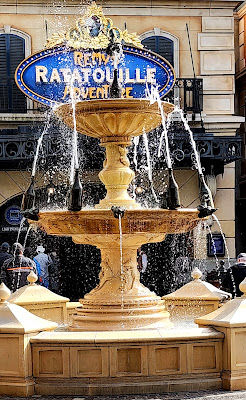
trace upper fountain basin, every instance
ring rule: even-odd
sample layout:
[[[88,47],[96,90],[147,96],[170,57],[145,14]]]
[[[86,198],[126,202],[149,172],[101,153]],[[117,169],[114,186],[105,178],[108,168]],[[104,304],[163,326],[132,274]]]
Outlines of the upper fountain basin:
[[[76,102],[75,109],[76,127],[78,132],[90,136],[97,138],[115,137],[122,138],[128,138],[132,136],[138,136],[148,132],[158,127],[162,122],[160,110],[157,103],[151,104],[148,99],[128,99],[120,98],[118,99],[105,99]],[[68,127],[74,128],[73,112],[71,104],[63,104],[56,109],[56,113]],[[166,102],[162,102],[162,106],[165,114],[172,112],[174,108],[173,104]]]

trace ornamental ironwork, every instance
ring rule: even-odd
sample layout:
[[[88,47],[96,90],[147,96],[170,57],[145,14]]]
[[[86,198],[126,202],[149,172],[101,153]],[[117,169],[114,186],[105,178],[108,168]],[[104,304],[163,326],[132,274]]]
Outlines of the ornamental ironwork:
[[[180,106],[185,113],[191,112],[195,118],[195,114],[200,114],[203,109],[203,79],[193,78],[177,78],[174,85],[173,89],[169,92],[166,98],[171,102],[174,103],[178,101]]]
[[[194,134],[194,139],[196,143],[197,148],[200,154],[201,159],[205,159],[221,160],[226,164],[237,160],[241,158],[241,141],[242,141],[240,136],[232,136],[220,137],[208,135]],[[182,159],[191,158],[192,152],[191,146],[187,135],[183,136],[179,135],[180,136],[172,138],[172,145],[171,145],[173,156],[179,161],[182,161]],[[175,157],[175,155],[176,154],[179,156]]]
[[[40,135],[19,134],[17,135],[0,135],[0,166],[4,164],[8,163],[8,167],[14,168],[18,165],[23,165],[23,162],[30,165],[34,158],[37,146],[37,142]],[[57,136],[54,135],[48,136],[43,140],[41,152],[40,157],[40,163],[45,164],[50,157],[58,156],[62,154],[62,142],[61,138],[57,140]]]
[[[241,144],[242,140],[240,136],[232,136],[220,137],[204,134],[194,134],[194,138],[198,149],[200,153],[202,163],[209,160],[220,161],[224,164],[241,159]],[[11,166],[20,161],[29,163],[33,160],[35,153],[38,139],[40,135],[21,134],[15,135],[0,135],[0,165],[7,162]],[[170,138],[171,152],[176,166],[183,166],[190,165],[190,161],[193,152],[190,143],[188,135],[180,132]],[[64,139],[58,133],[45,135],[40,156],[44,160],[40,162],[45,164],[50,157],[58,157],[63,155],[64,143]],[[87,149],[83,157],[89,159],[83,161],[88,169],[96,169],[96,165],[90,162],[89,158],[93,158],[93,153],[92,149],[96,147],[95,139],[91,138],[84,140],[81,137],[81,148]],[[104,158],[102,153],[102,157],[99,157],[100,161]]]

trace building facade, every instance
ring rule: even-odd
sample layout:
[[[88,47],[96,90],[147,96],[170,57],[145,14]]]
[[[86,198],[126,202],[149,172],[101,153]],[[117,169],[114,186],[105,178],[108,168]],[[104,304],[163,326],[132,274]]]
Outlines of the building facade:
[[[238,14],[234,11],[244,2],[231,0],[224,1],[190,0],[185,1],[163,0],[141,1],[135,0],[118,2],[106,0],[97,4],[103,6],[104,14],[112,19],[117,27],[139,34],[144,45],[167,59],[174,67],[176,73],[177,81],[171,100],[179,97],[181,106],[187,115],[201,154],[201,160],[208,183],[212,190],[217,210],[216,214],[220,222],[231,258],[235,258],[236,238],[240,234],[235,222],[235,193],[236,181],[235,162],[241,159],[241,138],[237,134],[244,119],[244,113],[235,108],[235,59],[239,55],[238,39]],[[53,33],[71,27],[85,7],[78,1],[68,0],[55,5],[50,1],[29,2],[25,0],[11,0],[7,2],[0,0],[0,57],[1,61],[0,78],[0,203],[3,215],[2,241],[7,233],[15,232],[17,225],[9,223],[11,208],[20,201],[20,196],[28,185],[31,162],[37,141],[45,121],[45,110],[20,92],[14,82],[14,72],[19,62],[29,55],[42,49],[46,41]],[[199,203],[199,189],[197,172],[191,168],[191,163],[184,159],[176,162],[175,173],[180,189],[182,206],[187,207],[196,207]],[[203,231],[204,241],[194,247],[194,257],[211,260],[207,255],[207,232]],[[180,149],[185,153],[185,139],[178,123],[174,127],[174,149]],[[89,176],[91,182],[98,184],[97,171],[100,168],[96,165],[84,172],[85,179]],[[52,147],[56,141],[50,137],[43,158],[52,156]],[[244,15],[241,10],[240,19],[240,57],[242,57],[242,27]],[[153,174],[156,187],[162,178],[157,168]],[[48,182],[41,175],[37,185],[43,188]],[[217,223],[213,223],[211,230],[215,233],[220,233]]]

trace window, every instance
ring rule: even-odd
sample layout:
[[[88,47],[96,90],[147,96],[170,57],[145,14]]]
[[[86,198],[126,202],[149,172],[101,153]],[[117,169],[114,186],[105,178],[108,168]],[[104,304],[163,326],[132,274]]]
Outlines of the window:
[[[168,61],[174,67],[177,78],[179,75],[179,39],[170,33],[157,28],[152,29],[154,30],[143,33],[140,37],[143,45],[150,50],[157,53]]]
[[[0,30],[0,113],[25,113],[27,110],[27,100],[25,95],[18,88],[15,82],[14,75],[15,77],[15,71],[18,65],[26,56],[26,45],[25,34],[20,36],[16,34],[17,30],[8,28],[9,33],[6,33],[6,27]],[[14,33],[10,32],[14,30]]]
[[[169,61],[172,66],[174,64],[173,53],[173,41],[167,38],[159,36],[152,36],[142,40],[142,44],[150,50],[156,53],[157,53],[168,61]]]

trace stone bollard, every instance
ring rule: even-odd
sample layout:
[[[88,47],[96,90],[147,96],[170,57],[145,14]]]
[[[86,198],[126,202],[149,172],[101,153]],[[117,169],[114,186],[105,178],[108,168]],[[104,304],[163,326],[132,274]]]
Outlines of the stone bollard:
[[[195,322],[201,327],[210,326],[221,332],[223,332],[225,336],[223,348],[223,361],[222,384],[224,389],[231,390],[246,390],[246,345],[245,347],[246,339],[246,277],[239,287],[244,294],[240,297],[233,299],[217,310],[205,316],[195,319]]]
[[[202,274],[200,270],[196,267],[191,274],[193,280],[180,288],[174,292],[164,296],[162,299],[164,300],[166,307],[170,314],[172,320],[176,319],[186,321],[194,321],[194,318],[199,317],[215,310],[224,302],[231,298],[231,294],[221,290],[209,283],[201,280]]]
[[[67,325],[67,304],[69,303],[69,299],[65,297],[59,295],[55,293],[43,286],[36,284],[38,277],[32,270],[27,278],[29,284],[24,286],[16,291],[17,292],[12,293],[9,299],[9,302],[14,303],[23,307],[29,311],[33,314],[37,316],[57,323],[60,325]]]
[[[34,394],[34,380],[32,374],[32,369],[31,352],[30,339],[42,331],[50,331],[56,328],[57,324],[40,318],[30,313],[23,308],[17,305],[9,303],[7,300],[10,296],[10,291],[3,282],[0,286],[0,395],[27,397]]]

